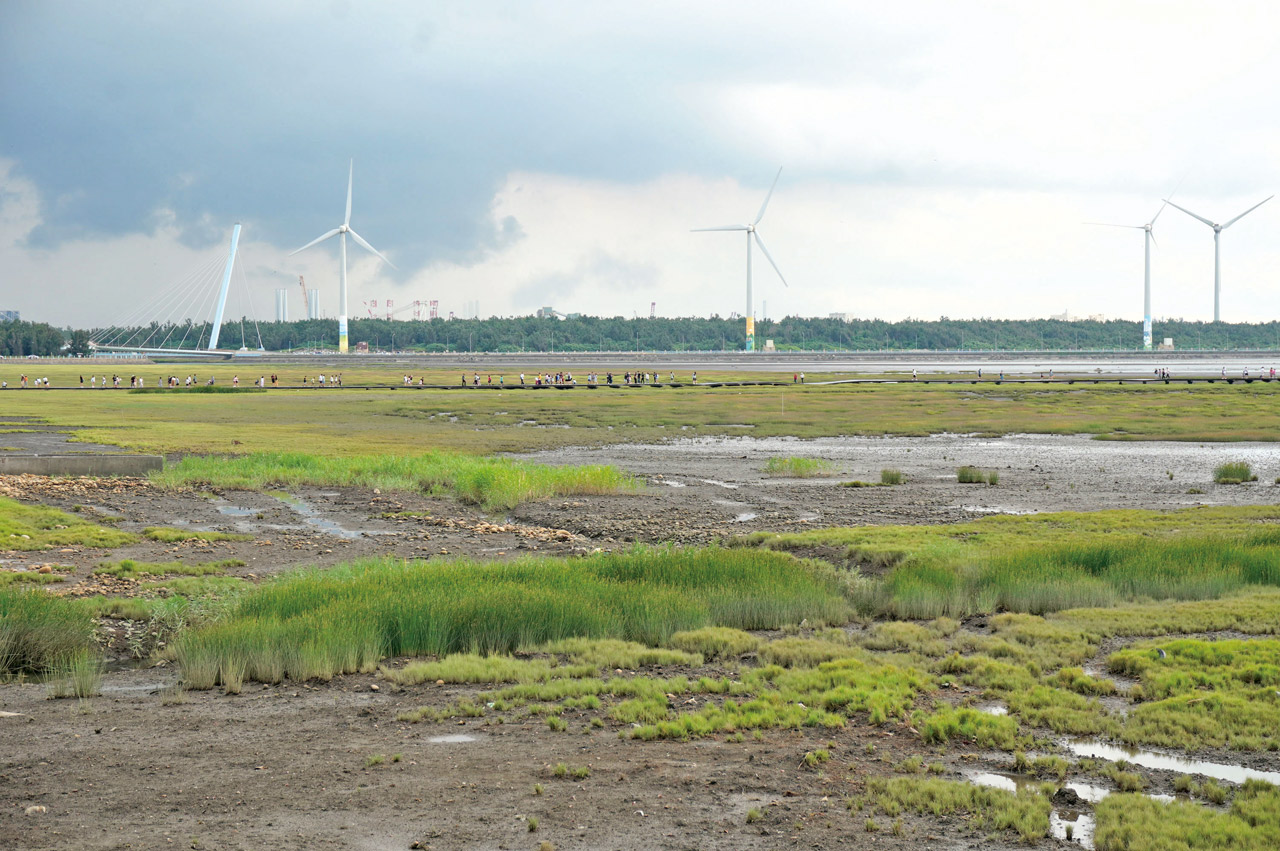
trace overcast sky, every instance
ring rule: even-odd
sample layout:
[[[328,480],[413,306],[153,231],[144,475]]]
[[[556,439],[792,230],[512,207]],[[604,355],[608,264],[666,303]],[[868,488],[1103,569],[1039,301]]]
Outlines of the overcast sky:
[[[603,315],[703,316],[745,311],[744,235],[688,231],[753,219],[780,165],[783,173],[759,230],[790,288],[754,253],[756,315],[850,315],[869,318],[1041,317],[1061,313],[1142,319],[1142,232],[1083,225],[1086,220],[1141,225],[1169,198],[1215,221],[1226,221],[1280,188],[1280,11],[1267,2],[675,2],[238,2],[198,3],[5,0],[0,38],[0,307],[55,324],[99,325],[197,312],[205,294],[185,290],[219,263],[233,222],[243,222],[241,269],[258,316],[273,317],[272,290],[288,286],[292,318],[302,315],[297,276],[320,289],[323,313],[338,315],[336,239],[291,258],[285,255],[342,222],[349,159],[355,158],[353,228],[397,264],[393,270],[350,243],[351,316],[366,315],[363,300],[439,300],[441,313],[528,314],[540,306]],[[1280,317],[1280,204],[1277,198],[1222,233],[1223,319],[1262,322]],[[1154,226],[1153,313],[1158,317],[1212,319],[1213,233],[1207,226],[1169,207]],[[227,313],[248,310],[238,292]]]

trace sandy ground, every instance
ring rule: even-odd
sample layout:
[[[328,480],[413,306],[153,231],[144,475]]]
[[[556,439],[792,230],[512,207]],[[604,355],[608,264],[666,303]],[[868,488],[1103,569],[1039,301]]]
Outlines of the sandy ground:
[[[567,715],[569,731],[555,734],[538,720],[469,719],[436,725],[397,722],[399,711],[426,704],[440,707],[479,688],[427,685],[401,689],[374,675],[343,677],[328,683],[249,685],[242,695],[174,692],[174,669],[130,660],[123,640],[114,640],[115,659],[99,697],[83,702],[49,699],[43,684],[0,684],[0,719],[0,848],[150,848],[533,849],[546,840],[558,849],[985,848],[1017,847],[1013,836],[992,840],[966,831],[964,820],[903,818],[899,835],[881,815],[876,833],[864,830],[865,813],[849,814],[844,800],[909,753],[944,761],[948,778],[1006,766],[1007,754],[932,753],[910,729],[852,724],[844,731],[769,732],[762,741],[637,742],[618,738],[621,727],[598,711]],[[299,564],[331,564],[364,555],[512,557],[528,553],[572,554],[629,546],[632,541],[702,542],[748,531],[866,523],[936,523],[1000,512],[1274,502],[1279,493],[1280,445],[1097,442],[1078,437],[1015,436],[996,438],[943,437],[796,441],[727,439],[558,451],[525,456],[552,463],[614,463],[646,483],[635,495],[547,500],[495,517],[448,500],[352,489],[303,489],[287,500],[253,492],[169,493],[140,482],[0,478],[0,493],[117,520],[125,530],[161,525],[246,533],[252,541],[209,544],[136,544],[110,552],[72,547],[40,553],[0,553],[0,569],[55,565],[69,593],[138,593],[136,585],[93,579],[92,568],[105,560],[244,560],[229,573],[259,578]],[[761,471],[768,457],[804,455],[832,461],[836,475],[819,479],[768,478]],[[1224,460],[1250,460],[1263,481],[1247,486],[1214,486],[1211,469]],[[998,487],[958,485],[953,470],[962,463],[1001,471]],[[883,467],[901,469],[908,481],[898,488],[839,488],[844,479],[877,480]],[[831,742],[833,759],[820,769],[802,768],[803,754]],[[585,781],[556,779],[550,767],[560,762],[592,768]],[[1251,762],[1267,770],[1280,770],[1280,757],[1265,755]],[[754,806],[765,818],[748,825],[745,812]],[[1172,779],[1155,774],[1154,790],[1167,789]],[[379,753],[388,761],[368,768],[367,759]]]

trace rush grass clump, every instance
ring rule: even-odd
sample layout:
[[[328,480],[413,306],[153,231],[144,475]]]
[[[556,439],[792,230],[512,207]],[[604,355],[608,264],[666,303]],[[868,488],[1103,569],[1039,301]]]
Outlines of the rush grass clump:
[[[1015,793],[959,781],[951,781],[928,777],[909,776],[901,777],[868,779],[866,795],[872,805],[891,818],[904,810],[927,816],[940,817],[959,813],[967,815],[965,823],[973,832],[1014,831],[1023,842],[1031,843],[1047,835],[1052,805],[1049,798],[1033,788],[1024,788]]]
[[[906,480],[901,470],[887,468],[881,470],[880,484],[887,486],[893,486],[901,484]]]
[[[1215,468],[1213,476],[1214,482],[1218,484],[1241,484],[1247,482],[1257,481],[1258,477],[1252,472],[1250,464],[1246,462],[1227,462]]]
[[[503,563],[365,560],[334,568],[297,570],[242,594],[226,619],[181,637],[173,649],[182,664],[207,673],[191,687],[212,687],[207,672],[237,659],[246,660],[246,678],[273,681],[277,672],[294,679],[328,678],[339,673],[373,670],[385,655],[501,654],[571,638],[608,638],[659,646],[675,632],[717,624],[743,629],[775,628],[802,621],[839,622],[849,615],[833,573],[777,553],[712,548],[695,549],[644,548],[577,559],[533,559]]]
[[[44,676],[89,650],[92,645],[93,624],[87,609],[70,600],[50,595],[38,589],[13,590],[0,587],[0,679],[19,674]]]
[[[773,476],[797,478],[810,478],[830,475],[834,469],[834,465],[830,462],[820,459],[795,456],[791,457],[777,457],[771,458],[765,463],[764,472],[768,475]]]
[[[372,456],[323,457],[301,453],[259,453],[231,458],[189,456],[153,476],[153,481],[166,487],[195,486],[263,490],[309,486],[354,486],[455,496],[459,500],[493,509],[509,509],[525,501],[553,496],[614,493],[638,488],[635,478],[610,466],[557,467],[497,457],[484,457],[440,452],[411,456],[384,455]]]
[[[1108,796],[1096,806],[1095,847],[1101,851],[1141,848],[1229,848],[1233,851],[1268,851],[1280,846],[1280,788],[1261,781],[1249,780],[1239,789],[1226,812],[1185,801],[1162,802],[1138,794],[1120,794]],[[1188,843],[1190,837],[1200,837],[1195,846]]]
[[[697,630],[690,630],[676,633],[671,636],[668,643],[673,647],[680,650],[701,655],[705,660],[735,660],[748,653],[754,652],[761,646],[761,640],[755,636],[742,630],[725,627],[705,627]]]

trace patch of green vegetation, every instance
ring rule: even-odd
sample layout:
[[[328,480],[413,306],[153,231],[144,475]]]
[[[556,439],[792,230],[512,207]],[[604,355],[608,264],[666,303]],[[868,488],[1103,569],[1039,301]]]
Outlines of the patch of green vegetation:
[[[745,629],[774,628],[801,621],[840,622],[849,613],[831,571],[778,554],[713,548],[693,549],[639,548],[623,554],[598,554],[579,559],[529,559],[507,563],[363,561],[324,570],[303,568],[243,593],[226,620],[183,636],[174,649],[192,686],[208,688],[218,681],[188,676],[191,670],[214,671],[229,660],[245,660],[247,678],[273,677],[280,672],[299,680],[372,669],[387,655],[441,655],[458,652],[499,653],[574,637],[618,638],[657,646],[679,631],[715,624]]]
[[[231,559],[214,562],[191,564],[179,562],[151,563],[126,559],[118,563],[104,563],[92,572],[96,575],[106,575],[135,580],[145,576],[179,575],[184,576],[203,576],[224,573],[227,568],[244,566],[244,562],[237,559]]]
[[[672,635],[668,641],[669,645],[677,649],[702,656],[706,660],[717,660],[732,661],[757,650],[761,645],[761,639],[745,631],[726,627],[705,627],[700,629],[678,632]]]
[[[851,645],[841,637],[802,638],[793,636],[775,640],[761,646],[758,652],[760,661],[767,665],[776,665],[787,668],[811,668],[825,662],[843,658],[866,658],[867,654],[860,648]]]
[[[195,541],[212,542],[243,541],[253,540],[251,535],[218,532],[214,531],[202,531],[169,527],[149,527],[143,530],[143,535],[149,539],[163,543],[174,543]]]
[[[73,601],[50,595],[38,589],[15,590],[0,588],[0,678],[20,674],[45,676],[90,650],[92,643],[93,623],[86,610]]]
[[[858,659],[840,659],[804,669],[759,669],[747,678],[754,696],[741,701],[726,698],[722,704],[708,703],[699,711],[682,713],[672,718],[631,730],[629,735],[640,740],[697,738],[717,733],[753,729],[819,727],[840,728],[855,714],[865,713],[869,724],[883,724],[891,719],[905,717],[916,696],[932,684],[928,676],[915,670],[865,662]]]
[[[881,484],[887,486],[900,485],[906,480],[901,470],[887,468],[881,470]]]
[[[1264,506],[1170,512],[1098,512],[1094,515],[1061,514],[1032,517],[991,517],[969,523],[935,527],[832,529],[781,536],[754,536],[745,541],[776,549],[845,544],[850,555],[866,561],[869,552],[895,561],[881,580],[849,581],[848,594],[860,612],[906,618],[956,617],[999,610],[1040,613],[1080,607],[1105,607],[1133,599],[1212,599],[1248,586],[1280,586],[1280,533],[1260,529],[1258,520],[1280,519],[1280,509]],[[1019,541],[1009,534],[1016,530],[1027,536]],[[1044,542],[1033,547],[1025,543],[1038,538]]]
[[[1049,830],[1049,817],[1052,807],[1049,797],[1037,789],[1024,788],[1015,793],[959,781],[949,781],[936,778],[907,776],[901,777],[868,779],[866,796],[872,805],[891,818],[904,811],[937,818],[957,814],[966,815],[965,824],[972,832],[1013,831],[1022,841],[1030,843],[1047,835]]]
[[[231,458],[189,456],[151,477],[155,483],[168,487],[191,486],[262,490],[307,486],[356,486],[386,490],[417,491],[437,495],[450,494],[463,501],[494,509],[510,509],[522,502],[553,496],[613,493],[638,489],[638,482],[631,476],[608,466],[555,467],[507,458],[483,457],[441,452],[432,452],[414,456],[377,455],[373,456],[325,457],[300,453],[261,453]]]
[[[0,496],[0,550],[35,551],[67,546],[79,546],[109,548],[121,546],[136,541],[137,537],[129,533],[96,525],[74,515],[43,506],[30,505]]]
[[[49,696],[54,699],[71,697],[86,698],[99,694],[103,670],[103,659],[96,651],[86,648],[75,652],[69,656],[61,658],[50,671],[47,685]]]
[[[403,684],[417,684],[442,680],[447,683],[511,683],[547,682],[553,678],[593,676],[599,669],[595,665],[555,666],[546,659],[520,659],[497,655],[485,656],[473,653],[448,655],[436,662],[412,662],[399,669],[380,668],[382,674],[391,681]]]
[[[982,747],[988,747],[1003,750],[1012,750],[1019,745],[1017,724],[1012,718],[985,713],[968,707],[957,708],[947,704],[939,704],[932,713],[919,712],[915,722],[924,742],[944,744],[956,739]]]
[[[0,587],[21,583],[36,585],[50,584],[65,581],[65,576],[58,573],[41,573],[35,570],[14,570],[0,569]]]
[[[1135,707],[1126,720],[1121,738],[1128,743],[1180,748],[1227,747],[1240,750],[1280,750],[1280,640],[1268,639],[1210,641],[1186,639],[1154,645],[1130,648],[1113,653],[1108,662],[1110,670],[1140,679],[1144,702]]]
[[[704,662],[701,654],[664,648],[650,647],[637,642],[606,638],[571,637],[550,642],[537,648],[542,652],[567,656],[575,662],[587,664],[595,670],[600,668],[623,669],[636,669],[653,666],[672,665],[697,666]]]
[[[1280,847],[1280,788],[1264,782],[1249,780],[1239,789],[1228,811],[1222,812],[1189,802],[1179,801],[1163,803],[1142,795],[1130,794],[1110,795],[1096,806],[1095,847],[1101,851],[1119,851],[1142,848],[1231,849],[1235,851],[1263,851]]]
[[[1280,635],[1280,589],[1250,588],[1215,600],[1179,602],[1157,602],[1131,603],[1119,608],[1070,610],[1049,614],[1046,619],[1051,623],[1103,637],[1120,636],[1156,636],[1175,633],[1235,631],[1258,635]]]
[[[1257,481],[1258,477],[1252,472],[1251,467],[1247,462],[1227,462],[1215,468],[1213,476],[1214,482],[1218,484],[1239,484],[1247,482]]]
[[[773,476],[797,478],[809,478],[830,475],[834,470],[834,465],[830,462],[820,459],[797,457],[777,457],[771,458],[765,463],[764,472],[768,475]]]

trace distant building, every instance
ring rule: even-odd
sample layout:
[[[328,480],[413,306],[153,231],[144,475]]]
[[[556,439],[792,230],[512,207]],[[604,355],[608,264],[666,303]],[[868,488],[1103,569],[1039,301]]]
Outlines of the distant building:
[[[855,317],[850,313],[834,312],[829,314],[829,319],[844,321],[853,321]]]
[[[356,353],[363,354],[367,354],[369,351],[369,345],[367,341],[358,341],[355,345],[355,349]]]
[[[0,310],[0,322],[20,321],[20,312],[16,310]]]

